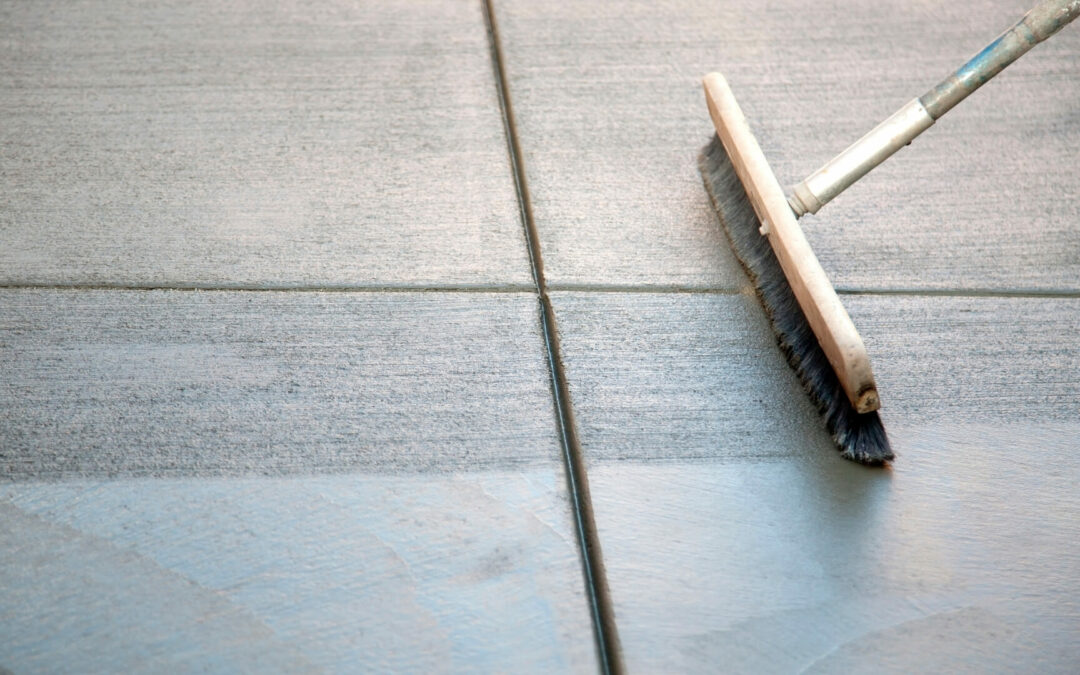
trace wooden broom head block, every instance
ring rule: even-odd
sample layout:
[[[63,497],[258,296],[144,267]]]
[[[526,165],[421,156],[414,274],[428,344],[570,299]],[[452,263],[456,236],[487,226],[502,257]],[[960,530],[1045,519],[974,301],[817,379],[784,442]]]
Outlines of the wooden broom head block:
[[[725,79],[718,73],[711,73],[703,79],[708,107],[718,135],[762,225],[762,231],[767,237],[799,304],[851,403],[860,414],[877,410],[880,403],[871,367],[864,343],[802,232],[782,190],[749,127]]]

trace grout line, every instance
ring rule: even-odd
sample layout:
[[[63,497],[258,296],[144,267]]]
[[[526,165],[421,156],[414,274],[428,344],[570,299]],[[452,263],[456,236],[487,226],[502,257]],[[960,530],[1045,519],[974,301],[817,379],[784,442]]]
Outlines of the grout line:
[[[988,297],[1011,298],[1080,298],[1080,291],[1063,289],[926,289],[908,288],[884,289],[836,287],[836,293],[843,295],[945,297],[972,298]]]
[[[694,294],[717,295],[739,295],[747,292],[750,287],[742,288],[724,288],[701,286],[671,285],[600,284],[578,283],[555,283],[547,286],[548,292],[568,292],[646,294]]]
[[[569,394],[569,388],[561,357],[555,313],[549,296],[544,273],[539,236],[532,211],[523,158],[513,112],[506,69],[492,0],[483,0],[483,12],[490,44],[493,69],[508,150],[532,272],[541,309],[540,318],[552,383],[552,392],[566,467],[568,486],[573,508],[582,557],[583,573],[592,612],[594,636],[596,640],[601,671],[606,675],[624,673],[611,600],[606,578],[581,446],[576,434],[576,426]]]
[[[185,283],[103,283],[99,282],[77,283],[0,283],[0,291],[27,290],[148,291],[268,292],[333,293],[448,293],[535,294],[539,286],[524,284],[327,284],[307,285],[303,284]],[[1048,298],[1073,299],[1080,298],[1080,291],[1065,289],[941,289],[836,287],[837,294],[847,296],[888,296],[986,298]],[[571,283],[544,284],[544,294],[568,292],[610,294],[736,295],[752,292],[749,286],[736,289],[704,286]],[[542,279],[542,269],[539,265],[533,271],[534,279],[538,273]]]
[[[82,283],[64,284],[42,283],[0,283],[0,290],[28,290],[151,291],[269,292],[334,293],[435,293],[439,292],[456,293],[535,293],[535,287],[527,284],[503,284],[393,285],[321,284],[315,285],[293,284],[219,284],[177,283],[168,284],[154,283],[115,283]]]

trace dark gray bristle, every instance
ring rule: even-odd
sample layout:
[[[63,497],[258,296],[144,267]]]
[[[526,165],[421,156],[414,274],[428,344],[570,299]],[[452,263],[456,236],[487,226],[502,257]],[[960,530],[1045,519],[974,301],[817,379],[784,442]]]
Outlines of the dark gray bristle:
[[[715,136],[702,152],[699,164],[707,190],[738,258],[754,284],[774,330],[780,347],[822,415],[828,429],[844,457],[867,465],[880,465],[895,458],[878,412],[860,414],[852,406],[803,313],[767,239],[759,233],[760,222],[719,138]]]

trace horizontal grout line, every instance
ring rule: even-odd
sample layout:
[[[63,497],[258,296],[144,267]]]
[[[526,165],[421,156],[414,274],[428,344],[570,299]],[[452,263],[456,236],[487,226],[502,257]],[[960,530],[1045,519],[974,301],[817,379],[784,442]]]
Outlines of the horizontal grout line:
[[[624,293],[641,294],[645,293],[668,294],[704,294],[737,295],[743,293],[745,289],[701,286],[675,285],[640,285],[596,284],[554,283],[547,286],[549,292],[579,292],[602,293]]]
[[[838,295],[853,296],[863,295],[872,296],[980,297],[1025,298],[1080,298],[1080,291],[1063,289],[926,289],[908,288],[886,289],[837,287],[836,291]],[[661,285],[571,284],[549,284],[548,289],[552,292],[623,293],[630,294],[691,294],[736,295],[753,292],[749,286],[737,289],[702,286]]]
[[[536,295],[536,288],[530,284],[480,284],[438,285],[365,285],[336,284],[330,285],[278,284],[160,284],[156,283],[146,284],[133,283],[125,284],[90,283],[80,284],[13,283],[0,285],[0,290],[70,290],[191,291],[272,292],[300,292],[365,293],[523,293]]]
[[[837,287],[836,292],[841,295],[894,296],[953,297],[989,297],[1012,298],[1080,298],[1080,291],[1063,289],[902,289],[873,289]]]
[[[1061,289],[928,289],[907,288],[887,289],[837,287],[836,291],[838,295],[853,296],[864,295],[873,296],[972,297],[1035,298],[1080,298],[1080,291]],[[549,284],[549,291],[560,292],[616,293],[637,294],[692,294],[737,295],[751,292],[749,285],[738,289],[702,286],[660,285],[573,284]]]
[[[483,284],[413,285],[405,284],[387,285],[340,284],[324,285],[284,284],[220,284],[178,283],[170,284],[148,283],[76,283],[66,284],[44,283],[0,283],[0,290],[182,291],[239,292],[416,293],[508,293],[537,294],[537,288],[532,284]],[[1080,291],[1064,289],[919,289],[908,288],[887,289],[836,287],[837,294],[847,296],[869,296],[1047,298],[1080,299]],[[547,285],[547,292],[569,292],[611,294],[739,295],[751,292],[749,287],[737,289],[702,286],[564,283]]]

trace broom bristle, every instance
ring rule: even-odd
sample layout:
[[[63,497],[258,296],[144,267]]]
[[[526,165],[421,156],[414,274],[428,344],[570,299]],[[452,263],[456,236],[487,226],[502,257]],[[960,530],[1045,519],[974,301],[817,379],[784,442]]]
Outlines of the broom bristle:
[[[780,347],[824,419],[828,430],[845,458],[868,465],[880,465],[895,458],[877,411],[860,415],[852,406],[826,356],[803,313],[767,239],[759,233],[760,222],[719,138],[714,135],[712,141],[701,153],[699,165],[708,192],[735,252],[754,285],[771,323]]]

